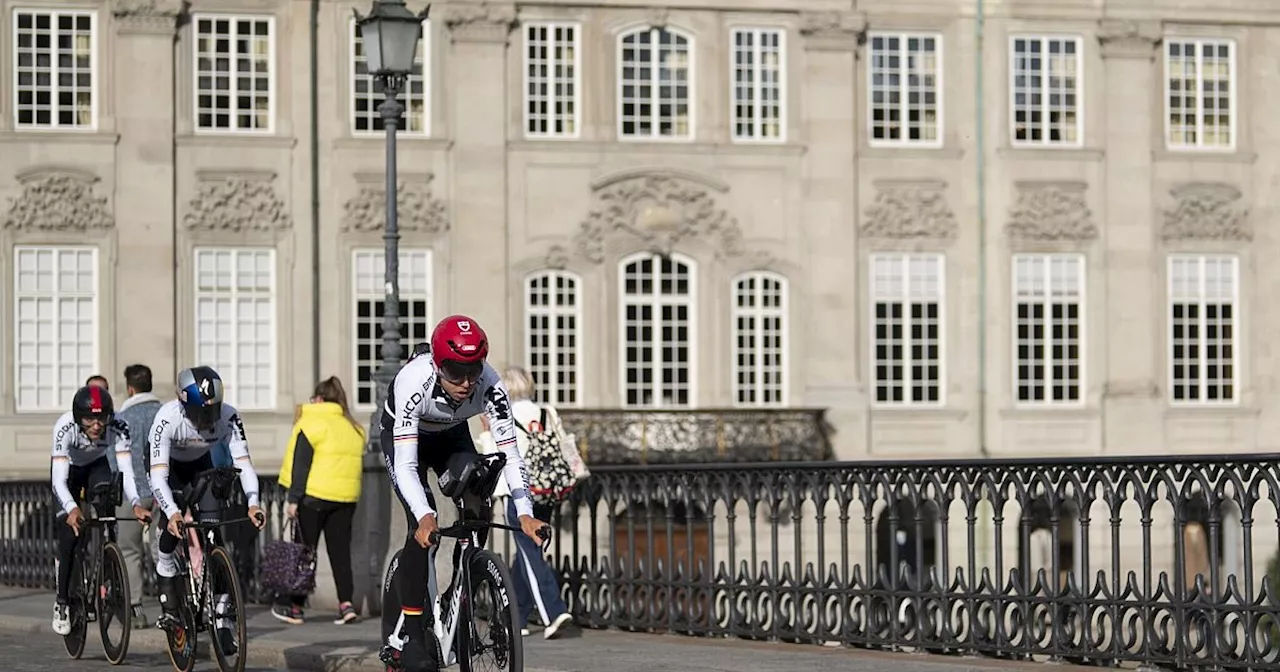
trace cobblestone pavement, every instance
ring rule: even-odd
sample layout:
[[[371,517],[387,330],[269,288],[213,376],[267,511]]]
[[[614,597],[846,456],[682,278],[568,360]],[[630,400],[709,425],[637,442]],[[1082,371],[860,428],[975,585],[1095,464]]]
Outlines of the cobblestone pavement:
[[[67,655],[60,636],[53,634],[7,632],[0,629],[0,669],[15,672],[45,672],[52,669],[62,672],[154,672],[174,669],[165,653],[143,653],[131,651],[123,666],[111,666],[105,658],[95,632],[91,632],[81,660],[71,660]],[[268,672],[271,668],[247,667],[245,672]],[[217,669],[211,662],[197,666],[197,670]]]

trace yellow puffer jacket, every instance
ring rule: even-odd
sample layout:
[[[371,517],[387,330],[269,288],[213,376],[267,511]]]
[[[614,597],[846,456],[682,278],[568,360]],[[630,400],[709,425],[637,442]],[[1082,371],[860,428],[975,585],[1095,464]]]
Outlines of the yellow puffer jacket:
[[[295,424],[285,453],[279,483],[289,489],[289,502],[297,502],[304,495],[331,502],[356,503],[360,497],[364,436],[345,416],[340,405],[332,402],[302,404],[300,417]],[[300,434],[305,436],[300,442]]]

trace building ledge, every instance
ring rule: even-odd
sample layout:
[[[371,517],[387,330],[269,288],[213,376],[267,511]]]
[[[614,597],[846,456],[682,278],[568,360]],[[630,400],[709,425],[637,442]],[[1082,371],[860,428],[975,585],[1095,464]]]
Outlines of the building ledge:
[[[6,130],[0,132],[0,143],[5,144],[75,144],[114,145],[118,143],[120,138],[119,134],[114,132],[92,131],[84,131],[80,132],[72,131],[40,130],[24,131]]]
[[[180,147],[202,147],[218,148],[229,147],[244,148],[249,147],[262,148],[293,149],[297,144],[297,138],[289,136],[242,134],[228,133],[224,134],[190,134],[177,136],[176,143]]]

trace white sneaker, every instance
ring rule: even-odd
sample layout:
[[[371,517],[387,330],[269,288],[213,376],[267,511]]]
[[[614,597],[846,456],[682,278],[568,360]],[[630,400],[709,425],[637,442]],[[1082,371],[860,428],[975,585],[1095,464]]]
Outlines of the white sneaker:
[[[55,604],[52,625],[54,632],[59,635],[65,636],[71,633],[71,626],[69,614],[69,606],[65,604]]]
[[[553,620],[551,624],[544,629],[544,639],[553,639],[562,627],[572,621],[572,616],[566,612],[561,614]]]

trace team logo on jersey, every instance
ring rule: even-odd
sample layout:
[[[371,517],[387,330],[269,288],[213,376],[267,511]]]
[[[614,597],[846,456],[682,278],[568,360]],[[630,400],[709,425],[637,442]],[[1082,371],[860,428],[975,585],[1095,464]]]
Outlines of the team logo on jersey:
[[[471,325],[470,321],[464,320],[460,320],[456,322],[456,323],[460,331],[464,333],[471,333]]]

